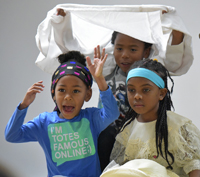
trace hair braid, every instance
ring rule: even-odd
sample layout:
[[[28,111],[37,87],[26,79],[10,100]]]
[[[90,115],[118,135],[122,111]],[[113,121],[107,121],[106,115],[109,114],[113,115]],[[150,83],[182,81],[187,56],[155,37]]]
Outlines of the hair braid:
[[[122,125],[123,125],[120,130],[119,132],[122,132],[126,126],[132,122],[135,118],[135,116],[136,118],[138,114],[130,107],[126,114],[125,118],[123,120]]]

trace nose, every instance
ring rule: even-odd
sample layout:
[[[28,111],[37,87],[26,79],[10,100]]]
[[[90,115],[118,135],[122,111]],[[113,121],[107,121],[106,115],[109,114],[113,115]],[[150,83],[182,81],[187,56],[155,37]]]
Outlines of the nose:
[[[137,100],[142,99],[142,95],[141,94],[137,92],[134,96],[135,99]]]
[[[128,58],[129,58],[129,55],[127,51],[125,49],[122,54],[122,58],[125,58],[123,59]]]
[[[72,96],[68,93],[67,92],[64,98],[66,100],[71,100],[72,98]]]

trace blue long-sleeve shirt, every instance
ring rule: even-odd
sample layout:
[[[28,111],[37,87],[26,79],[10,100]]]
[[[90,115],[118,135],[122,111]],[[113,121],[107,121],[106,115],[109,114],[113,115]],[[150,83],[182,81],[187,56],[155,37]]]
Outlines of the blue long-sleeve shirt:
[[[98,137],[101,131],[105,129],[111,122],[118,118],[119,114],[117,104],[114,98],[110,89],[102,92],[100,91],[101,98],[103,103],[103,109],[91,108],[81,109],[80,114],[72,119],[62,119],[58,116],[57,112],[46,112],[42,113],[38,116],[25,124],[23,124],[26,113],[28,108],[21,110],[17,108],[7,124],[5,131],[5,137],[7,141],[15,143],[27,142],[34,141],[38,141],[44,151],[46,157],[48,172],[48,177],[51,177],[57,175],[61,175],[69,177],[99,177],[101,172],[97,150],[97,143]]]

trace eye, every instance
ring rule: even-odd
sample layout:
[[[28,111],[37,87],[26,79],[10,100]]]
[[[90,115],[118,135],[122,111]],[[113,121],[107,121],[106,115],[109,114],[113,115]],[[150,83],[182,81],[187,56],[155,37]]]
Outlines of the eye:
[[[117,48],[116,49],[116,50],[121,51],[123,49],[119,47]]]
[[[135,89],[131,88],[128,88],[128,92],[132,93],[135,92]]]
[[[137,51],[136,49],[131,49],[132,52]]]
[[[65,90],[63,89],[58,89],[59,92],[65,92]]]
[[[79,93],[81,91],[77,90],[72,91],[75,93]]]
[[[144,87],[143,92],[149,92],[151,90],[149,88],[145,88]]]

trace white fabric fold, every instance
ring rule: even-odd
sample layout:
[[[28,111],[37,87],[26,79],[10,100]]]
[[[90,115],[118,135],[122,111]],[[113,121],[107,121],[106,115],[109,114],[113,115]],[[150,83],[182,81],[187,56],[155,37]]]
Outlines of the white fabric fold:
[[[191,37],[181,19],[178,15],[174,7],[159,5],[91,5],[69,4],[59,4],[47,13],[47,17],[39,24],[36,36],[36,43],[40,53],[36,61],[36,65],[45,71],[52,74],[58,66],[59,64],[56,58],[59,54],[72,50],[78,50],[82,53],[93,58],[93,49],[98,45],[106,48],[106,51],[109,55],[104,68],[104,75],[107,75],[111,73],[116,65],[114,58],[112,54],[113,50],[112,44],[110,43],[112,32],[117,31],[126,34],[139,40],[154,44],[150,57],[156,57],[161,63],[165,65],[172,75],[181,75],[186,73],[192,64],[193,58]],[[172,29],[184,32],[185,35],[183,44],[177,47],[183,48],[183,53],[179,54],[174,54],[174,50],[168,50],[168,43]],[[62,8],[67,13],[65,17],[57,16],[56,13],[58,8]],[[172,66],[174,59],[178,64],[176,67]],[[166,52],[169,53],[170,58],[166,58]],[[162,14],[163,9],[168,13]]]
[[[134,159],[136,160],[132,160],[120,166],[113,161],[111,161],[107,168],[104,171],[101,175],[100,177],[179,177],[178,175],[171,171],[166,169],[165,167],[154,161],[147,159]],[[111,166],[112,165],[114,166]]]

